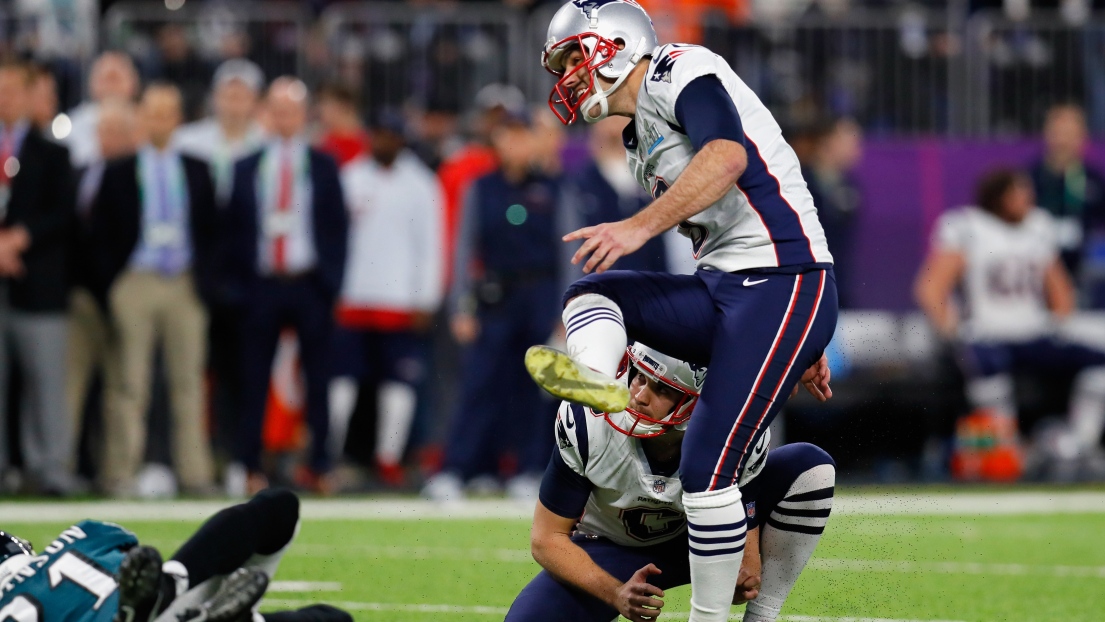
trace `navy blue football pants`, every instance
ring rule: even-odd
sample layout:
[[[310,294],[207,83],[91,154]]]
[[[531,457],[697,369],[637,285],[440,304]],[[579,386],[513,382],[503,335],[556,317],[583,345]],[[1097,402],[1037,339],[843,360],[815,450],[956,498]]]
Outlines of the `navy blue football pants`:
[[[971,378],[984,377],[1006,373],[1023,372],[1043,374],[1067,374],[1072,376],[1088,368],[1105,365],[1105,351],[1053,337],[1046,337],[1026,342],[1016,343],[970,343],[964,348],[962,360],[965,373]]]
[[[725,488],[735,484],[749,450],[774,418],[807,368],[818,361],[833,335],[837,319],[837,292],[832,268],[787,274],[785,269],[752,270],[732,273],[704,270],[689,275],[628,271],[610,271],[586,276],[568,288],[563,301],[592,292],[613,300],[621,309],[629,342],[639,341],[666,354],[691,363],[708,366],[708,377],[684,438],[680,469],[683,488],[692,493]]]
[[[587,552],[594,562],[620,581],[627,581],[636,571],[652,562],[663,572],[649,577],[649,582],[665,590],[690,584],[688,546],[685,532],[680,536],[659,545],[634,547],[620,545],[606,539],[574,535],[572,540]],[[517,596],[506,617],[505,622],[610,622],[618,612],[594,597],[559,582],[546,571],[541,571]],[[743,504],[749,508],[749,529],[754,528],[762,522],[771,525],[769,518],[794,482],[803,473],[822,464],[835,464],[821,448],[805,443],[795,443],[770,451],[762,473],[743,490]]]

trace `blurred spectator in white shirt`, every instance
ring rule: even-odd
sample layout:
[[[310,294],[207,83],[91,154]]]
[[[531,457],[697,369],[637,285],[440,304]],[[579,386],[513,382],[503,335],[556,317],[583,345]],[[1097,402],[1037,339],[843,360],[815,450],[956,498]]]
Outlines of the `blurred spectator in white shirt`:
[[[265,77],[260,67],[246,59],[236,58],[220,63],[213,76],[211,98],[212,116],[182,126],[174,135],[174,144],[181,152],[208,163],[215,186],[217,205],[221,208],[227,204],[233,183],[234,164],[239,159],[261,148],[266,139],[266,133],[258,121],[261,94],[265,86]],[[240,403],[239,389],[241,385],[239,335],[241,319],[239,309],[219,295],[210,301],[208,334],[209,348],[208,371],[212,381],[211,402],[214,419],[213,431],[216,453],[228,453],[233,445],[233,432],[237,426]]]
[[[69,147],[71,162],[75,168],[82,168],[102,158],[97,132],[100,104],[107,99],[119,99],[133,102],[138,93],[139,79],[137,71],[131,58],[124,53],[116,51],[109,51],[101,54],[93,64],[89,77],[89,98],[70,111],[69,116],[73,127],[64,143]]]
[[[181,152],[208,162],[216,187],[217,198],[221,204],[227,200],[232,183],[233,164],[236,160],[258,149],[265,140],[265,134],[257,120],[260,95],[266,84],[262,69],[248,59],[232,59],[224,62],[216,69],[212,82],[211,102],[213,115],[180,127],[174,138],[175,145]]]
[[[355,400],[348,397],[356,386],[347,376],[366,376],[376,380],[378,412],[375,459],[384,483],[399,485],[404,480],[399,466],[415,414],[419,390],[428,376],[429,330],[433,316],[442,302],[444,291],[443,192],[436,176],[406,145],[403,121],[398,114],[383,114],[372,126],[373,149],[370,157],[360,156],[342,169],[342,184],[350,217],[348,257],[336,319],[345,332],[340,346],[352,365],[345,378],[336,378],[331,385],[331,416],[339,430],[347,424]],[[335,440],[345,437],[338,431]]]

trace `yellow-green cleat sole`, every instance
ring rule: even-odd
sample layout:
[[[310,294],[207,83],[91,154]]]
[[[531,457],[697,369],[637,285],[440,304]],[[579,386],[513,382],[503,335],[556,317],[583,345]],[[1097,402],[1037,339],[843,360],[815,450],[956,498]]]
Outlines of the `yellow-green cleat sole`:
[[[625,410],[629,400],[629,389],[623,382],[593,370],[576,362],[567,354],[546,346],[532,346],[527,351],[525,357],[525,367],[538,385],[555,397],[589,407],[598,412],[619,412]]]

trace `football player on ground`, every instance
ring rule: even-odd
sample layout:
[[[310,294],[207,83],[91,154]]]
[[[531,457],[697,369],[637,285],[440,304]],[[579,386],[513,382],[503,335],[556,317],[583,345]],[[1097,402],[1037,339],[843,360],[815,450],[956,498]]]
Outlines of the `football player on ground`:
[[[299,499],[290,491],[269,489],[245,503],[217,512],[165,563],[156,548],[139,544],[135,535],[116,524],[87,520],[68,528],[37,554],[28,541],[0,531],[0,622],[353,622],[350,614],[327,605],[315,605],[301,610],[261,614],[255,609],[299,527]]]
[[[555,427],[558,446],[543,479],[531,535],[532,555],[545,569],[522,590],[507,615],[506,622],[608,622],[621,615],[635,622],[656,618],[666,589],[691,583],[687,546],[699,548],[703,557],[727,548],[732,525],[720,525],[702,535],[688,534],[679,470],[683,435],[705,379],[705,370],[674,359],[636,343],[629,351],[621,370],[629,375],[630,404],[625,411],[606,415],[566,402],[561,406]],[[821,448],[800,442],[769,451],[770,435],[766,430],[752,449],[739,479],[748,518],[748,531],[737,544],[748,542],[740,574],[727,589],[733,605],[748,601],[744,622],[775,621],[785,600],[811,556],[826,525],[832,504],[835,482],[835,463]]]
[[[631,118],[623,134],[629,165],[638,183],[656,198],[650,205],[626,220],[583,228],[565,236],[564,241],[584,240],[572,259],[588,274],[567,289],[563,314],[568,354],[535,347],[527,356],[527,368],[541,386],[558,397],[607,412],[623,411],[628,401],[625,386],[613,378],[629,340],[642,341],[684,361],[710,367],[723,381],[706,386],[684,441],[679,477],[690,534],[725,546],[690,546],[691,622],[720,622],[727,618],[743,553],[745,510],[737,480],[761,434],[804,373],[809,373],[807,387],[819,400],[831,397],[822,354],[834,331],[838,304],[831,254],[797,158],[768,109],[722,58],[697,45],[659,43],[648,14],[629,0],[575,0],[562,6],[550,21],[542,65],[559,78],[548,102],[565,124],[581,116],[590,123],[612,114]],[[676,226],[688,238],[699,269],[693,276],[609,270],[619,258],[638,249],[644,242]]]

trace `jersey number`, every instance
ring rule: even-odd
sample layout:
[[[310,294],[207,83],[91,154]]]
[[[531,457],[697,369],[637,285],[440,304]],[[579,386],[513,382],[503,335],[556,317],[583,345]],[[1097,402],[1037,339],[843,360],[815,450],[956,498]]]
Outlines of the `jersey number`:
[[[621,510],[620,515],[628,536],[640,541],[647,541],[664,537],[673,534],[682,528],[685,523],[685,516],[681,513],[669,508],[637,507]]]
[[[41,605],[32,597],[21,595],[14,598],[12,602],[0,609],[0,622],[38,622],[44,618]]]
[[[116,589],[117,585],[112,575],[94,563],[78,553],[70,551],[66,553],[52,563],[47,572],[51,589],[57,588],[64,580],[69,580],[98,598],[92,609],[97,611]],[[11,603],[0,610],[0,622],[39,622],[43,620],[41,605],[29,596],[22,595],[15,598]]]

